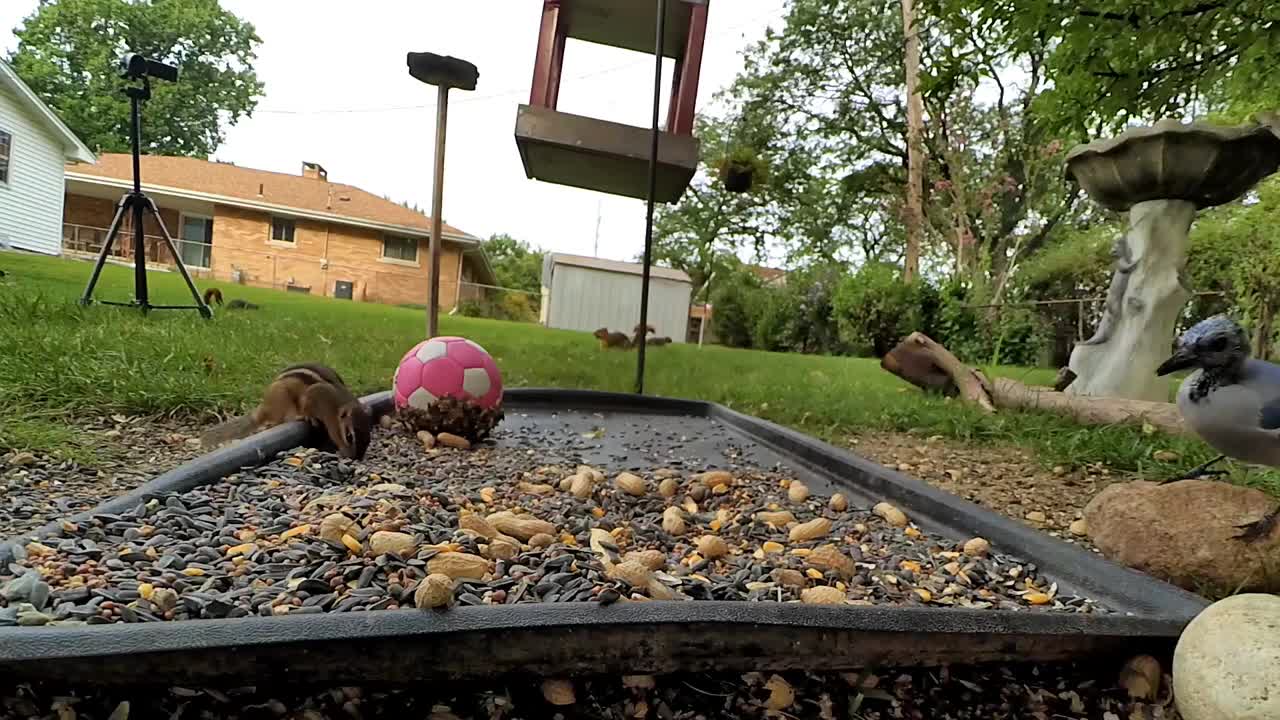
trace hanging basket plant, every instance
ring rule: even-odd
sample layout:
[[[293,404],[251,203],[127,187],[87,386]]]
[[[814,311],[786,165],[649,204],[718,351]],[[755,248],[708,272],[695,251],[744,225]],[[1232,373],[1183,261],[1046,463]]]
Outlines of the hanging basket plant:
[[[724,157],[719,164],[720,176],[726,190],[737,193],[749,192],[753,187],[762,183],[767,174],[767,164],[750,148],[739,148]]]

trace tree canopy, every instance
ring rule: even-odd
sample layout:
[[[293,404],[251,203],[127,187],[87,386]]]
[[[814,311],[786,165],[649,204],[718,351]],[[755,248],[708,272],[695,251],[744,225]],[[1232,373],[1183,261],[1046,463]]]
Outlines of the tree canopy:
[[[506,234],[499,233],[492,236],[484,242],[482,246],[494,269],[498,285],[502,287],[536,293],[540,292],[542,268],[544,252]]]
[[[18,74],[90,148],[104,152],[126,152],[130,146],[129,99],[120,92],[126,85],[119,72],[121,58],[130,51],[181,67],[179,82],[152,81],[153,96],[143,114],[143,149],[146,153],[203,157],[212,154],[224,141],[226,129],[253,112],[263,88],[252,67],[259,39],[253,26],[221,7],[219,0],[44,0],[15,32],[20,44],[8,59]]]
[[[1280,106],[1280,4],[1266,0],[1086,0],[1083,4],[1038,0],[921,0],[917,7],[922,53],[925,236],[921,269],[936,291],[938,333],[998,339],[975,356],[1010,358],[1003,344],[1015,336],[1029,343],[1049,332],[1056,358],[1094,321],[1099,306],[1091,301],[1108,283],[1111,241],[1124,230],[1122,216],[1099,207],[1063,175],[1066,154],[1074,145],[1167,117],[1234,123]],[[833,281],[806,280],[799,271],[843,272],[849,279],[869,263],[898,268],[903,256],[907,161],[904,44],[901,0],[788,0],[783,24],[744,51],[744,69],[699,122],[704,160],[683,201],[658,213],[656,256],[689,272],[697,286],[735,256],[783,256],[790,274],[787,289],[712,290],[736,307],[724,329],[737,341],[774,349],[779,337],[816,337],[796,325],[800,307],[826,308],[815,301]],[[1269,316],[1280,303],[1270,282],[1272,244],[1258,230],[1280,216],[1272,178],[1246,199],[1198,214],[1188,275],[1198,289],[1225,293],[1196,297],[1191,313],[1229,307],[1269,328]],[[726,159],[757,158],[763,166],[760,183],[743,194],[728,193],[715,171]],[[1019,300],[1075,301],[1012,309],[973,311]],[[807,351],[808,340],[788,347]],[[1034,355],[1021,347],[1019,361]],[[1258,261],[1239,262],[1241,252]],[[821,351],[841,351],[837,342]]]
[[[926,0],[928,10],[945,21],[966,24],[990,43],[1016,53],[1039,47],[1051,48],[1044,70],[1053,84],[1037,107],[1043,122],[1075,138],[1115,130],[1132,121],[1147,123],[1163,116],[1203,115],[1213,113],[1235,116],[1280,106],[1280,86],[1273,71],[1280,61],[1280,6],[1272,0],[1088,0],[1081,2],[1058,2],[1054,0]]]

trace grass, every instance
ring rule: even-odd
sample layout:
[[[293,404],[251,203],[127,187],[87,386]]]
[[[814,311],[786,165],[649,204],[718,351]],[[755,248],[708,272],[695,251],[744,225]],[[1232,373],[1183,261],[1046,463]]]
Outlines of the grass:
[[[137,310],[99,305],[81,308],[76,303],[92,266],[85,262],[0,252],[0,265],[9,275],[0,281],[0,405],[7,412],[0,424],[0,448],[30,448],[86,459],[98,452],[65,421],[79,414],[138,413],[200,417],[249,408],[274,372],[289,362],[312,360],[335,366],[360,395],[389,388],[393,368],[404,351],[424,336],[424,314],[418,310],[221,284],[227,299],[243,298],[262,305],[258,311],[222,311],[206,322],[193,311],[156,311],[144,318]],[[1058,416],[1037,412],[1003,412],[990,417],[952,400],[928,397],[880,369],[876,360],[765,353],[724,348],[675,345],[650,351],[645,389],[652,394],[710,400],[836,441],[862,430],[910,431],[976,443],[1015,444],[1030,448],[1044,465],[1100,463],[1161,478],[1213,457],[1203,443],[1145,433],[1129,426],[1083,427]],[[589,334],[546,329],[535,325],[442,316],[440,332],[471,337],[495,355],[508,387],[532,386],[631,391],[634,381],[634,353],[602,352]],[[129,300],[132,296],[132,269],[107,265],[95,294],[98,299]],[[180,304],[191,300],[178,274],[157,272],[148,279],[154,303]],[[998,366],[986,371],[1044,385],[1053,381],[1050,371]],[[1151,458],[1158,449],[1175,450],[1182,458],[1172,465]],[[1251,480],[1280,490],[1270,476]]]

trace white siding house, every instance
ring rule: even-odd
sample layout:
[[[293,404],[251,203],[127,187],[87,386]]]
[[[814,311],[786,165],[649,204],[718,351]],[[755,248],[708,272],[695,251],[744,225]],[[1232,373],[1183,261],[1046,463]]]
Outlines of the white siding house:
[[[590,332],[603,327],[630,335],[639,322],[642,279],[642,265],[564,254],[549,254],[545,257],[543,268],[541,322],[547,327]],[[648,320],[658,336],[670,337],[674,343],[686,341],[692,285],[690,277],[682,271],[651,266]]]
[[[37,97],[5,62],[0,59],[0,248],[16,248],[52,255],[61,254],[66,163],[95,163],[97,158],[51,110]]]

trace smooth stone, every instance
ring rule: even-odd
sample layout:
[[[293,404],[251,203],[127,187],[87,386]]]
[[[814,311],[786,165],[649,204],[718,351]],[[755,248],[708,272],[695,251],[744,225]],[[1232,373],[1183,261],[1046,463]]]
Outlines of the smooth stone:
[[[21,601],[26,601],[35,590],[40,581],[39,573],[34,570],[27,570],[19,576],[7,582],[0,590],[0,595],[10,602]]]
[[[1241,524],[1255,521],[1275,508],[1275,500],[1261,491],[1212,480],[1189,480],[1165,485],[1144,481],[1111,484],[1091,500],[1083,512],[1090,540],[1109,559],[1193,591],[1214,590],[1221,592],[1280,592],[1280,532],[1247,544],[1235,538]]]
[[[1183,720],[1265,720],[1280,717],[1280,596],[1258,593],[1249,593],[1226,598],[1201,611],[1185,628],[1176,646],[1173,662],[1174,698]]]

